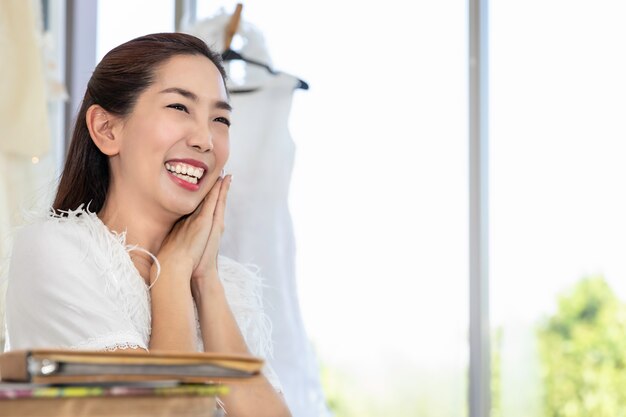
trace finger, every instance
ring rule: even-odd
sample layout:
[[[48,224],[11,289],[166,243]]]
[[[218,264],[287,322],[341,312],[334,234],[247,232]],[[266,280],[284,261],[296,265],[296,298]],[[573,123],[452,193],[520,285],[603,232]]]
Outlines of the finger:
[[[209,197],[206,202],[207,206],[204,212],[212,217],[215,211],[215,208],[217,204],[221,190],[223,186],[224,178],[218,178],[215,185],[211,190],[208,197]]]
[[[211,189],[203,198],[199,205],[196,208],[189,216],[191,218],[195,218],[199,216],[203,209],[206,205],[206,201],[210,198],[211,193],[215,188],[217,184],[217,180],[213,185]]]
[[[221,188],[221,178],[218,179],[209,192],[203,199],[202,201],[196,209],[185,222],[187,227],[194,231],[192,235],[199,236],[204,236],[204,239],[207,239],[213,227],[213,215],[220,188]]]
[[[219,196],[216,202],[215,210],[213,215],[213,219],[207,242],[203,256],[203,260],[206,262],[217,262],[217,258],[219,250],[220,241],[224,231],[224,216],[226,199],[232,179],[232,175],[228,175],[223,180],[220,190]]]
[[[223,233],[224,223],[224,217],[228,192],[232,181],[232,175],[227,175],[224,179],[216,205],[214,216],[214,224],[219,225],[220,233]]]
[[[216,182],[202,202],[197,213],[197,216],[208,217],[206,218],[212,219],[215,208],[219,195],[223,180],[222,178],[218,178]]]

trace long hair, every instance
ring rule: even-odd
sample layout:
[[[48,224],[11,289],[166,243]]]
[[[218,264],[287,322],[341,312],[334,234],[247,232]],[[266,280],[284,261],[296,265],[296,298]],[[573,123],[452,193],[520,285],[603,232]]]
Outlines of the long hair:
[[[90,136],[86,121],[86,113],[91,105],[97,104],[112,114],[124,117],[131,113],[140,94],[154,82],[155,71],[167,60],[178,55],[204,55],[215,64],[226,83],[226,75],[220,55],[211,50],[204,41],[191,35],[180,33],[159,33],[140,37],[127,42],[113,49],[107,53],[95,69],[89,81],[75,124],[68,152],[56,196],[53,203],[53,209],[58,212],[77,209],[81,204],[88,204],[91,211],[98,212],[103,208],[109,186],[110,176],[108,157],[97,148]]]

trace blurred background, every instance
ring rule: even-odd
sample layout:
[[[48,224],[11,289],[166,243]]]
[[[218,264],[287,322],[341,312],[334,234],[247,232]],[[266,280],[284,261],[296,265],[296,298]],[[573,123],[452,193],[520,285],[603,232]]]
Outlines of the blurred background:
[[[470,306],[470,169],[470,87],[470,12],[473,2],[453,0],[364,2],[346,1],[265,0],[244,3],[241,20],[261,34],[273,68],[308,82],[310,89],[294,89],[283,115],[294,151],[288,170],[288,204],[294,238],[293,306],[282,315],[294,314],[299,331],[277,342],[289,345],[292,336],[304,346],[300,360],[315,372],[305,375],[285,365],[283,379],[294,378],[284,391],[299,415],[477,417],[620,416],[626,407],[626,239],[626,163],[626,3],[618,0],[575,1],[543,0],[483,2],[489,20],[479,29],[487,55],[480,63],[487,87],[482,108],[484,158],[480,162],[488,197],[482,209],[488,234],[476,237],[488,248],[480,281],[490,289],[481,306]],[[236,1],[114,0],[2,0],[0,49],[6,54],[31,35],[41,54],[30,61],[0,60],[0,170],[0,227],[3,258],[10,252],[9,230],[17,223],[20,210],[45,202],[60,173],[71,125],[92,69],[106,52],[122,42],[147,33],[185,30],[235,11]],[[479,308],[489,328],[485,336],[490,360],[481,381],[470,377],[470,307]],[[470,412],[470,385],[488,386],[486,412]],[[28,3],[31,24],[17,31],[9,4]],[[19,109],[26,88],[44,101],[39,116]],[[39,84],[24,80],[26,68],[13,62],[30,62],[41,75]],[[44,137],[33,136],[28,129],[47,127]],[[232,64],[232,79],[243,72]],[[244,35],[232,47],[245,46]],[[297,397],[296,385],[306,391]]]

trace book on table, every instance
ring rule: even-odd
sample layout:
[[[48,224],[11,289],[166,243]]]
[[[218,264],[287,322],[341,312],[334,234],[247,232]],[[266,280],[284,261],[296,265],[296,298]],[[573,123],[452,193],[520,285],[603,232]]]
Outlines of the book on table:
[[[215,382],[251,377],[259,374],[263,365],[263,360],[252,356],[220,353],[152,352],[129,350],[119,350],[111,352],[50,349],[15,350],[0,354],[0,377],[2,381],[21,381],[39,383],[111,382],[118,381],[175,380],[182,382]]]
[[[230,384],[251,380],[260,373],[264,361],[253,356],[215,353],[154,352],[123,350],[111,352],[45,349],[6,352],[0,355],[0,416],[32,416],[49,417],[70,416],[147,416],[213,417],[217,411],[216,396],[227,395]]]

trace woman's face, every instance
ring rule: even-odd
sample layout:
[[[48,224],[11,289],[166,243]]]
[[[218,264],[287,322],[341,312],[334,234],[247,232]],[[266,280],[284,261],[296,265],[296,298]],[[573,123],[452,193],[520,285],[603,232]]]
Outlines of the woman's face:
[[[229,152],[229,138],[230,108],[223,80],[216,66],[206,57],[199,55],[178,55],[165,62],[155,73],[155,82],[140,94],[132,112],[120,125],[117,135],[121,138],[119,152],[115,161],[111,161],[113,181],[128,199],[141,199],[140,204],[154,204],[179,217],[193,211],[215,183],[228,158]]]

